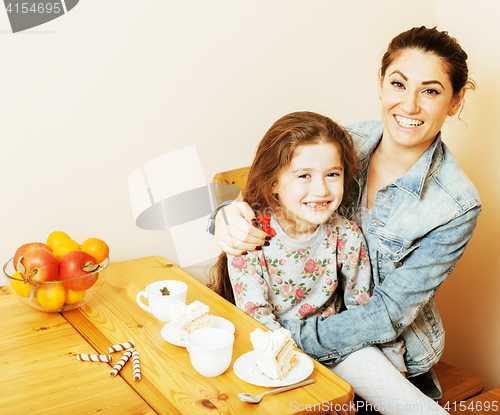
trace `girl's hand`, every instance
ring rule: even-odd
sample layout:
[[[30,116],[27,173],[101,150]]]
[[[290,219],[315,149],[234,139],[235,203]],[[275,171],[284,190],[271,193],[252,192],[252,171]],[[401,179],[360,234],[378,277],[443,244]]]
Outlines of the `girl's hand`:
[[[267,234],[263,231],[253,226],[251,222],[255,218],[255,214],[248,204],[244,202],[236,202],[224,207],[217,213],[215,220],[215,231],[214,238],[217,245],[224,251],[232,255],[238,256],[247,251],[254,251],[257,246],[261,246],[265,243]]]

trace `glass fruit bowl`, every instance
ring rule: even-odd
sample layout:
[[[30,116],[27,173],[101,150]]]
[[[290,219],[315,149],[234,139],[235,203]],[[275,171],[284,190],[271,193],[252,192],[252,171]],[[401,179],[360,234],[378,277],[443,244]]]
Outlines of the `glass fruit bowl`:
[[[108,266],[109,262],[109,257],[101,263],[95,271],[79,277],[62,281],[34,282],[26,282],[22,278],[20,274],[15,271],[13,264],[13,258],[9,259],[3,266],[3,271],[6,277],[7,283],[12,292],[23,302],[41,311],[50,312],[60,312],[75,309],[82,306],[92,300],[101,288],[105,280],[106,273],[101,272]],[[87,289],[78,291],[71,290],[71,287],[80,285],[84,281],[96,279],[93,285]]]

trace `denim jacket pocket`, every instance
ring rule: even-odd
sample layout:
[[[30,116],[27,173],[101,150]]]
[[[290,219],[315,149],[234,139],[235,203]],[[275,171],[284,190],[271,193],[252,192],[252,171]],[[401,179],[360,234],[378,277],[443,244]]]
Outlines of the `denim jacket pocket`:
[[[400,240],[389,239],[384,237],[379,237],[377,244],[378,260],[378,273],[379,279],[378,284],[382,284],[386,276],[395,269],[403,266],[405,257],[406,257],[421,245],[418,241],[411,245],[406,245]]]

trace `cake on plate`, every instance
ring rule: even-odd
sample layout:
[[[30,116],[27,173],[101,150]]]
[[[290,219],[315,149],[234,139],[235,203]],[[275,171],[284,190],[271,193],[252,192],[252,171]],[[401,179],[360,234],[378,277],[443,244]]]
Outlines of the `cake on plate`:
[[[169,312],[171,319],[171,323],[182,340],[186,340],[188,334],[195,330],[208,327],[212,327],[214,324],[213,320],[208,316],[209,307],[197,300],[188,305],[187,305],[180,301],[172,303],[169,308]]]
[[[262,373],[273,379],[283,380],[287,375],[291,369],[298,361],[295,355],[294,350],[295,343],[291,337],[290,331],[283,328],[273,331],[264,331],[260,329],[254,330],[250,335],[250,339],[254,348],[256,357],[256,362],[258,367]]]

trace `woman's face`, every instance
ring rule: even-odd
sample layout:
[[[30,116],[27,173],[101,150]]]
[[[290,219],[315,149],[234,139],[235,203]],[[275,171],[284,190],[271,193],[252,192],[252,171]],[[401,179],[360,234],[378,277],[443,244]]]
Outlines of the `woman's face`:
[[[465,89],[458,94],[454,94],[451,82],[443,64],[442,59],[431,53],[426,53],[419,50],[408,49],[387,68],[385,75],[380,84],[381,114],[385,128],[383,137],[397,147],[417,151],[422,154],[431,145],[444,123],[446,117],[458,111]]]

